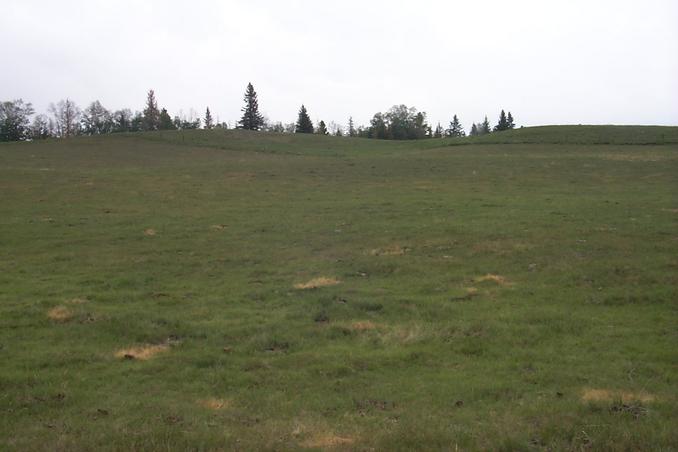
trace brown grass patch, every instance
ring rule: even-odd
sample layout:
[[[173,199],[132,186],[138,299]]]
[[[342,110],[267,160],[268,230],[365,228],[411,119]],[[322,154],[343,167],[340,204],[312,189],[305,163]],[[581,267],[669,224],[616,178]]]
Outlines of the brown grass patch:
[[[368,331],[377,329],[377,325],[373,322],[368,320],[364,321],[356,321],[351,324],[351,329],[355,331]]]
[[[156,234],[156,230],[151,228],[144,230],[144,235],[147,236],[155,236]]]
[[[58,306],[49,310],[47,314],[50,319],[59,322],[66,322],[72,319],[74,315],[69,309],[63,306]]]
[[[586,389],[582,391],[581,399],[584,401],[601,402],[611,402],[619,400],[625,403],[636,401],[647,403],[656,400],[655,396],[643,391],[638,392],[622,391],[618,391],[603,389]]]
[[[223,224],[216,224],[210,226],[210,229],[214,231],[221,231],[225,229],[227,225]]]
[[[305,283],[296,283],[293,288],[302,290],[307,289],[313,289],[317,288],[337,285],[342,282],[334,278],[322,277],[312,279]]]
[[[354,444],[355,440],[354,438],[339,436],[333,433],[325,433],[316,435],[302,443],[301,446],[308,448],[318,448],[322,449],[339,447],[344,446],[348,446]]]
[[[166,344],[161,344],[159,345],[145,345],[128,348],[119,350],[115,353],[115,357],[120,358],[129,359],[148,360],[152,358],[156,355],[163,352],[167,351],[170,347]]]
[[[213,398],[209,398],[207,399],[203,399],[198,402],[201,406],[208,409],[217,411],[228,408],[231,404],[230,400]]]
[[[512,284],[504,277],[499,275],[493,274],[486,274],[486,275],[476,278],[474,281],[478,283],[487,282],[492,282],[497,284],[501,286],[508,286]]]
[[[398,256],[406,254],[408,248],[404,248],[398,245],[392,245],[384,248],[374,249],[370,250],[368,254],[372,256]]]
[[[678,208],[665,208],[660,210],[667,212],[674,213],[678,213]]]

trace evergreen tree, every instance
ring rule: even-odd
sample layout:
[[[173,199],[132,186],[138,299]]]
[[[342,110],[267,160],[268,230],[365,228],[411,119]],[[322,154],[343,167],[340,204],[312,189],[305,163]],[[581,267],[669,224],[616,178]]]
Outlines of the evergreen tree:
[[[324,121],[322,120],[321,120],[318,125],[318,127],[316,133],[322,135],[328,135],[328,130],[326,125]]]
[[[176,128],[174,123],[172,119],[165,108],[163,108],[160,113],[159,118],[159,123],[158,130],[175,130]]]
[[[474,123],[473,122],[469,135],[472,136],[477,136],[479,135],[479,131],[478,126]]]
[[[514,119],[510,111],[508,113],[507,121],[507,125],[508,129],[514,129],[515,127]]]
[[[204,121],[204,125],[205,129],[209,130],[213,128],[214,126],[213,120],[209,108],[207,106]]]
[[[509,128],[508,121],[504,110],[502,108],[500,115],[498,123],[494,128],[494,131],[501,131],[508,130]]]
[[[489,122],[487,116],[485,116],[485,118],[479,129],[479,134],[483,135],[491,133],[490,123]]]
[[[437,126],[433,135],[434,138],[442,138],[443,134],[443,130],[441,125],[440,122],[437,125]]]
[[[302,105],[299,112],[297,122],[295,126],[295,133],[314,133],[314,127],[312,122],[304,105]]]
[[[354,122],[351,116],[349,119],[348,133],[350,137],[354,137],[357,136],[357,132],[354,126]]]
[[[259,111],[257,95],[251,83],[248,83],[244,98],[245,105],[242,109],[243,115],[239,122],[240,128],[250,130],[258,131],[264,126],[264,119]]]
[[[450,123],[449,128],[445,132],[447,137],[461,137],[465,136],[463,128],[456,114],[455,116],[454,114],[453,119]]]
[[[143,112],[143,130],[150,131],[154,130],[158,130],[160,123],[160,114],[154,92],[154,90],[150,90],[147,95],[146,107]]]

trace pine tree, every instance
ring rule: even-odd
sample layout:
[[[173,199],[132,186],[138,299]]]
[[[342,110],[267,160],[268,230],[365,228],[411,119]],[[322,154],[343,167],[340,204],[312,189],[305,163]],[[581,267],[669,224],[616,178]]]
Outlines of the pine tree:
[[[257,95],[251,83],[248,83],[244,98],[245,105],[242,109],[243,115],[239,122],[240,128],[248,130],[260,130],[264,124],[264,119],[259,111]]]
[[[507,118],[504,110],[501,110],[501,111],[498,123],[494,128],[494,131],[501,131],[508,130],[509,127],[508,124]]]
[[[160,114],[154,92],[154,90],[149,90],[147,97],[146,107],[143,112],[143,130],[150,131],[154,130],[158,130],[160,121]]]
[[[437,126],[433,135],[434,138],[442,138],[443,134],[443,130],[441,126],[440,121],[437,125]]]
[[[159,123],[158,130],[175,130],[176,127],[172,119],[165,108],[163,108],[160,113],[159,118]]]
[[[321,120],[318,125],[317,132],[315,132],[321,135],[328,135],[328,131],[325,122],[322,120]]]
[[[299,112],[297,122],[295,126],[295,133],[314,133],[314,127],[312,122],[304,105],[302,105]]]
[[[507,125],[508,129],[514,129],[515,127],[514,119],[510,111],[508,112]]]
[[[463,128],[456,114],[455,116],[454,114],[453,119],[450,123],[449,127],[446,131],[446,136],[451,137],[461,137],[465,136]]]
[[[348,133],[350,137],[354,137],[357,136],[357,132],[354,126],[354,122],[351,116],[349,119]]]
[[[477,136],[479,135],[479,131],[478,126],[474,123],[473,122],[469,135],[472,136]]]
[[[485,116],[485,118],[479,129],[479,134],[483,135],[491,133],[490,123],[489,122],[487,116]]]
[[[209,107],[208,108],[207,106],[205,115],[204,122],[205,129],[209,130],[213,128],[214,126],[213,120]]]

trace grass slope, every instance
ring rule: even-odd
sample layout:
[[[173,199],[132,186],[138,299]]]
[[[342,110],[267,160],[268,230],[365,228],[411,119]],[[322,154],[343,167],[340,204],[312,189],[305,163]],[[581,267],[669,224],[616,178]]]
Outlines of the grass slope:
[[[678,448],[676,396],[676,292],[678,261],[678,148],[674,145],[480,144],[450,148],[449,140],[400,143],[326,137],[195,131],[103,137],[0,145],[0,450],[359,449],[518,449],[668,450]]]

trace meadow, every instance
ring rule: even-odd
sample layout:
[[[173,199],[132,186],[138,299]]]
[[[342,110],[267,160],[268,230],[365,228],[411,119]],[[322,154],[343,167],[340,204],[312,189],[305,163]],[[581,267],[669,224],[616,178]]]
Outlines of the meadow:
[[[0,450],[678,450],[678,301],[678,127],[573,127],[525,128],[478,138],[405,142],[216,130],[157,132],[0,144]]]

